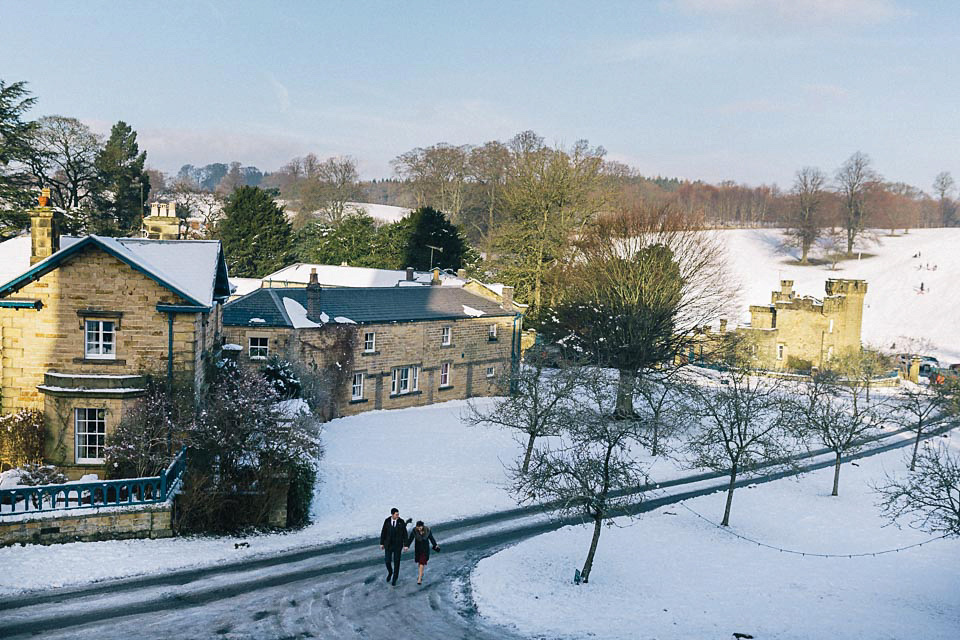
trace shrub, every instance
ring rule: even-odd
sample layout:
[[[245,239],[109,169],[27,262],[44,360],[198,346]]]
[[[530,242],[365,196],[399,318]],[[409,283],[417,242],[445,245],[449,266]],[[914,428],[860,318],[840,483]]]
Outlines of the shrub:
[[[192,419],[192,409],[187,394],[181,393],[179,388],[171,395],[162,379],[150,378],[147,383],[147,393],[126,412],[114,430],[107,438],[105,453],[105,462],[108,478],[131,478],[156,476],[164,470],[182,445],[184,425]]]
[[[299,377],[292,364],[274,355],[259,371],[274,388],[280,399],[284,400],[301,397],[302,385]]]
[[[43,459],[45,435],[46,431],[42,412],[34,409],[23,409],[13,413],[0,415],[0,469],[41,463]]]
[[[794,371],[799,371],[808,372],[812,370],[813,366],[812,361],[794,356],[788,356],[787,361],[787,368]]]
[[[19,473],[19,483],[24,486],[34,486],[64,484],[69,479],[53,465],[31,464],[25,464],[17,470]]]
[[[302,527],[310,523],[310,508],[314,492],[317,474],[315,464],[304,462],[294,466],[290,475],[290,482],[287,494],[287,527]]]

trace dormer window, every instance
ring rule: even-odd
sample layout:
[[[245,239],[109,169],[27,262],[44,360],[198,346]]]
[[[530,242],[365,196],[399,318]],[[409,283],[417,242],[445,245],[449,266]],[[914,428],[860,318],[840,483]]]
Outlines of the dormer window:
[[[116,359],[116,334],[114,321],[92,320],[85,320],[84,357],[90,359]]]

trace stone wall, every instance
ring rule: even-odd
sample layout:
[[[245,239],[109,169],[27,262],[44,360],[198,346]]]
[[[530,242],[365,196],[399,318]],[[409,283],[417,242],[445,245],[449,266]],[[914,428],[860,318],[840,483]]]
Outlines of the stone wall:
[[[93,398],[79,394],[71,400],[48,398],[36,387],[44,382],[44,374],[49,371],[74,374],[131,374],[150,373],[166,375],[168,347],[168,315],[155,310],[157,304],[181,305],[186,302],[161,285],[99,248],[87,247],[35,281],[28,284],[9,297],[40,300],[42,307],[38,310],[0,308],[0,411],[8,412],[23,408],[44,409],[51,441],[64,443],[62,463],[69,464],[73,461],[72,417],[64,422],[62,414],[77,406],[106,408],[108,432],[119,421],[128,400]],[[211,345],[219,330],[221,314],[219,307],[212,314],[175,314],[173,330],[173,364],[176,375],[202,383],[202,354],[205,346]],[[85,359],[84,354],[84,319],[103,319],[117,322],[115,359]],[[98,471],[95,467],[75,472]]]
[[[88,514],[64,512],[64,515],[40,514],[30,518],[10,522],[0,519],[0,546],[22,543],[34,543],[47,544],[79,541],[137,538],[163,538],[172,536],[172,509],[169,503],[135,510],[101,510]]]
[[[335,325],[339,331],[350,327],[356,331],[349,370],[345,372],[344,383],[337,392],[339,415],[353,415],[367,410],[401,408],[470,397],[494,395],[498,392],[498,380],[511,364],[513,317],[481,317],[456,320],[356,325]],[[226,326],[224,332],[226,341],[242,345],[240,361],[248,366],[260,366],[261,362],[249,360],[248,351],[249,337],[268,337],[271,352],[286,358],[314,364],[321,368],[332,366],[341,359],[334,344],[336,335],[326,328],[294,329]],[[420,367],[418,390],[406,394],[390,395],[392,369],[406,366]],[[352,373],[364,373],[364,397],[358,401],[351,398]],[[450,364],[450,384],[440,388],[440,370],[443,363]],[[364,335],[369,332],[376,333],[374,352],[367,353],[364,348]],[[451,329],[451,345],[442,345],[442,333],[444,326]],[[489,327],[497,325],[497,339],[489,340]],[[488,366],[494,369],[493,376],[487,377]]]

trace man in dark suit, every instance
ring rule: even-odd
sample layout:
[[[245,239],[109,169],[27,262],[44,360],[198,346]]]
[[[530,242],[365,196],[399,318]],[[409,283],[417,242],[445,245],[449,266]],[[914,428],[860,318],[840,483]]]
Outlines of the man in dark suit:
[[[398,508],[392,508],[390,516],[384,522],[380,539],[380,547],[385,553],[385,560],[388,571],[386,580],[395,586],[398,578],[402,551],[408,550],[408,542],[406,524],[399,516]]]

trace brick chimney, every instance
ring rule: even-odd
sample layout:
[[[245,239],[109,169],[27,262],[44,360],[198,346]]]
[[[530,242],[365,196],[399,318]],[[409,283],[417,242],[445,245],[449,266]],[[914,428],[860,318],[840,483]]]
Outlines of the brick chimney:
[[[322,289],[319,283],[316,268],[311,268],[309,279],[306,289],[307,297],[307,315],[308,319],[319,323],[321,315],[321,297]]]
[[[415,277],[415,271],[413,267],[407,267],[406,270],[406,281],[414,281]]]
[[[48,257],[60,249],[60,240],[59,217],[54,214],[54,210],[50,205],[50,188],[43,188],[38,199],[38,205],[30,211],[31,229],[31,251],[30,264],[32,265]]]
[[[430,285],[436,286],[441,284],[439,273],[440,275],[440,269],[435,266],[432,270],[432,275]]]
[[[514,287],[510,286],[504,286],[501,295],[501,306],[504,310],[511,311],[515,311],[513,301]]]
[[[467,278],[467,274],[466,269],[461,268],[457,270],[457,276],[459,279],[466,280]]]

